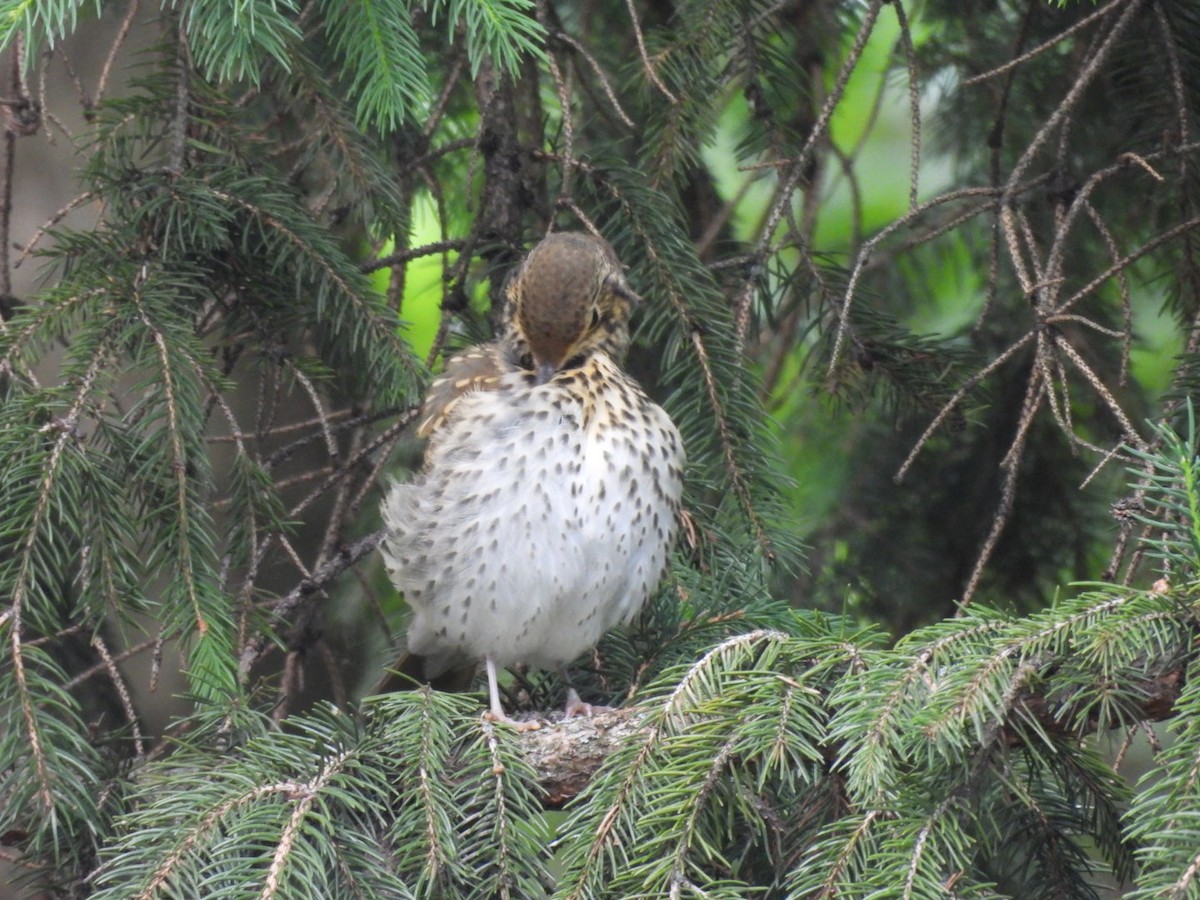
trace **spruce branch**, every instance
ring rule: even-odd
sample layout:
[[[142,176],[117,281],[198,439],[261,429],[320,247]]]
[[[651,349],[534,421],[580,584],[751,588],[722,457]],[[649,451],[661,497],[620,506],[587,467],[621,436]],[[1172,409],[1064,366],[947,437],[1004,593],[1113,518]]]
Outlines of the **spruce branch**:
[[[776,198],[766,217],[756,249],[756,256],[760,259],[768,258],[770,245],[775,239],[776,228],[790,205],[793,193],[802,180],[809,158],[820,140],[824,138],[834,111],[840,101],[850,77],[856,68],[867,41],[873,30],[883,5],[882,0],[873,0],[868,6],[850,49],[839,71],[833,86],[820,111],[809,135],[790,169],[784,176],[776,193]],[[848,306],[842,310],[838,333],[830,359],[829,372],[834,371],[844,339],[844,330],[849,310]]]
[[[260,898],[267,900],[279,893],[282,881],[281,874],[289,859],[300,829],[311,814],[313,805],[334,776],[340,774],[351,756],[348,751],[328,759],[320,772],[306,783],[283,786],[294,805],[291,815],[280,836],[266,876]]]
[[[1072,24],[1041,44],[1013,58],[1002,65],[988,71],[975,75],[964,81],[964,87],[972,87],[985,81],[1010,73],[1017,68],[1089,27],[1095,22],[1112,14],[1113,10],[1127,0],[1110,0],[1110,2]]]
[[[289,592],[273,604],[271,626],[272,632],[284,623],[289,622],[306,598],[318,592],[349,568],[377,549],[385,534],[381,529],[344,548],[339,554],[331,558]],[[259,660],[268,647],[269,639],[266,634],[259,634],[250,640],[241,652],[238,667],[240,679],[245,682],[253,665]]]
[[[179,541],[181,572],[186,595],[194,615],[193,621],[201,640],[207,635],[210,626],[201,607],[195,577],[195,564],[191,556],[193,526],[189,517],[190,497],[190,485],[186,474],[189,463],[181,434],[180,412],[175,394],[173,368],[165,338],[149,319],[144,309],[138,308],[138,314],[150,333],[158,354],[167,414],[167,432],[171,453],[170,467],[174,477],[180,536]]]
[[[44,739],[26,663],[23,617],[28,603],[32,601],[32,583],[37,577],[35,570],[37,545],[51,513],[51,501],[61,476],[64,456],[76,439],[76,425],[100,376],[101,368],[108,358],[109,345],[101,341],[93,352],[91,362],[65,416],[56,422],[44,427],[55,435],[46,457],[44,469],[18,548],[18,566],[12,581],[10,604],[0,620],[9,630],[10,657],[17,697],[24,725],[23,733],[28,745],[37,784],[35,795],[47,814],[52,815],[57,791],[47,756],[57,749]]]

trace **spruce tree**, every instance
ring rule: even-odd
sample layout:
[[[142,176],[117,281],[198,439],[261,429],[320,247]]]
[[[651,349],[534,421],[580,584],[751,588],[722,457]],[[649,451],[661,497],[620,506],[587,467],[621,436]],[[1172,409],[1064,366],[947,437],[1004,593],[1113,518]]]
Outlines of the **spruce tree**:
[[[1200,655],[1200,432],[1191,400],[1200,360],[1199,6],[1189,0],[782,0],[432,0],[197,0],[160,4],[11,0],[0,5],[4,117],[0,233],[0,855],[18,893],[68,897],[1199,897]],[[596,231],[611,242],[642,297],[629,367],[678,424],[688,450],[682,536],[665,583],[633,626],[612,633],[576,666],[587,698],[621,704],[622,712],[524,735],[481,719],[479,694],[384,680],[402,650],[406,611],[378,562],[380,489],[419,464],[412,426],[431,375],[451,351],[489,336],[505,280],[527,247],[552,228]],[[58,178],[70,198],[28,229],[29,185],[50,142],[74,155]],[[562,699],[557,678],[515,672],[508,703],[546,711]]]

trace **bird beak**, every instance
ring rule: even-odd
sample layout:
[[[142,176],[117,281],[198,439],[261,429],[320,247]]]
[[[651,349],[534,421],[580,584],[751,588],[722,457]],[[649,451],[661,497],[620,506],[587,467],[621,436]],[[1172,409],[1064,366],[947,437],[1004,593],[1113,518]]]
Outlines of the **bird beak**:
[[[610,283],[610,290],[616,296],[626,300],[633,306],[639,306],[643,302],[640,296],[627,286],[623,278],[613,279]]]
[[[556,372],[557,368],[554,364],[548,361],[545,361],[538,364],[536,368],[536,383],[540,385],[549,382]]]

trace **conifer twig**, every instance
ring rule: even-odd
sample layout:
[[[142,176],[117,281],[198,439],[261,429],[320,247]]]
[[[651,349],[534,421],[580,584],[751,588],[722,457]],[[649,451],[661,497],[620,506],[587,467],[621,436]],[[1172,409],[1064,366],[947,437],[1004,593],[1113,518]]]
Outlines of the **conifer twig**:
[[[281,625],[288,621],[305,598],[322,589],[349,568],[376,550],[387,533],[383,530],[379,530],[347,546],[304,579],[288,593],[273,604],[270,628],[273,632]],[[262,656],[268,646],[268,637],[263,632],[251,639],[241,653],[239,663],[239,677],[244,682],[247,678],[251,668]]]
[[[626,0],[626,5],[630,18],[640,59],[649,79],[672,106],[678,105],[679,101],[661,80],[648,56],[644,38],[636,10],[632,0]]]
[[[1095,21],[1108,15],[1113,8],[1128,0],[1110,0],[1109,3],[1084,17],[1036,47],[991,70],[973,76],[963,81],[963,87],[970,87],[1012,71],[1089,26]]]

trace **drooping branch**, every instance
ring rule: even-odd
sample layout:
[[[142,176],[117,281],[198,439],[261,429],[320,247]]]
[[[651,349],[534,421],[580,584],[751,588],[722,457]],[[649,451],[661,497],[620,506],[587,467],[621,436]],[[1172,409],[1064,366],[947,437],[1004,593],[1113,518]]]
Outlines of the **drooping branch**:
[[[1065,700],[1059,693],[1051,697],[1044,689],[1028,687],[1013,691],[1004,719],[992,729],[993,740],[1009,749],[1044,740],[1030,724],[1034,721],[1044,734],[1067,740],[1081,740],[1096,732],[1129,727],[1135,724],[1167,721],[1175,715],[1175,706],[1186,683],[1186,668],[1183,663],[1164,672],[1152,672],[1152,662],[1147,660],[1147,670],[1136,686],[1140,699],[1136,705],[1122,708],[1120,719],[1104,719],[1087,701],[1084,687]],[[580,793],[615,749],[651,729],[648,709],[635,706],[604,712],[589,718],[553,719],[536,730],[523,732],[519,738],[523,754],[536,773],[546,809],[559,809]],[[840,758],[837,746],[826,747],[827,760]]]
[[[271,623],[272,630],[291,621],[297,609],[307,597],[319,591],[360,560],[377,549],[386,532],[379,530],[342,549],[276,603],[272,612]],[[253,665],[263,656],[269,644],[268,634],[260,633],[252,638],[242,650],[239,662],[239,677],[244,683]]]

